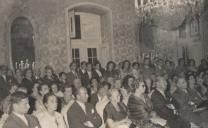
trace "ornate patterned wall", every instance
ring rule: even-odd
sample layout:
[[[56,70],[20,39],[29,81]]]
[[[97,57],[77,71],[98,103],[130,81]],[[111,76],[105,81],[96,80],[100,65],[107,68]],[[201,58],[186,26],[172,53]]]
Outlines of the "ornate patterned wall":
[[[68,55],[66,31],[66,17],[65,10],[67,7],[77,3],[85,2],[89,2],[99,4],[111,9],[112,11],[113,42],[112,47],[112,58],[117,62],[126,59],[135,60],[137,52],[135,40],[135,22],[134,1],[124,0],[64,0],[61,2],[57,0],[29,0],[25,1],[7,0],[0,0],[0,13],[2,17],[0,20],[0,51],[1,63],[9,64],[9,53],[8,49],[9,45],[8,33],[9,27],[9,22],[14,19],[14,17],[23,15],[29,18],[33,25],[35,34],[34,39],[35,50],[36,54],[36,58],[41,68],[48,64],[52,65],[56,70],[58,72],[63,70],[67,70],[68,64]]]

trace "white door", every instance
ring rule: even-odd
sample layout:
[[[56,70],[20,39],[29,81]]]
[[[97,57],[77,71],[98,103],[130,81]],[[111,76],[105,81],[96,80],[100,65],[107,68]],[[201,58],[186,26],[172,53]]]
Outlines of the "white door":
[[[79,66],[81,62],[81,61],[85,61],[91,63],[93,63],[97,60],[99,60],[98,53],[98,48],[96,47],[86,47],[88,48],[84,47],[85,48],[81,47],[76,47],[72,48],[72,60],[78,64]]]
[[[76,20],[77,16],[79,17],[79,21],[75,21],[75,26],[78,27],[79,31],[79,38],[72,38],[70,42],[71,49],[70,49],[72,57],[72,60],[77,62],[77,64],[80,64],[81,61],[86,61],[92,63],[96,60],[98,60],[102,61],[102,57],[100,57],[101,52],[100,51],[102,43],[101,36],[101,19],[99,15],[89,13],[79,12],[75,12],[75,18]],[[78,25],[78,26],[76,25],[77,23]]]

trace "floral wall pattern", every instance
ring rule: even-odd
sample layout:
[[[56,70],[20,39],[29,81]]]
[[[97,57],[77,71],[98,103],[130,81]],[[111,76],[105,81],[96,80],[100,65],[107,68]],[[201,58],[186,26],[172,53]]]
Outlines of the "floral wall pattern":
[[[112,59],[117,62],[126,59],[132,60],[130,61],[136,60],[137,52],[136,44],[135,39],[135,25],[136,23],[135,18],[134,1],[130,2],[129,0],[74,0],[63,0],[62,2],[55,0],[38,0],[24,1],[8,0],[5,2],[4,0],[0,0],[0,5],[3,8],[0,8],[0,13],[4,17],[0,19],[0,47],[1,51],[0,57],[3,58],[0,63],[5,64],[9,64],[10,60],[9,51],[9,40],[7,35],[9,27],[8,21],[9,23],[14,17],[23,15],[27,17],[31,21],[34,28],[34,42],[36,58],[37,63],[41,69],[46,65],[52,65],[56,70],[56,72],[63,71],[68,71],[68,58],[67,39],[66,32],[67,34],[66,24],[65,9],[69,6],[79,3],[86,2],[94,3],[102,5],[112,10],[113,43],[111,47],[112,51]],[[106,34],[105,38],[109,35],[106,32]],[[105,39],[105,43],[109,39]]]

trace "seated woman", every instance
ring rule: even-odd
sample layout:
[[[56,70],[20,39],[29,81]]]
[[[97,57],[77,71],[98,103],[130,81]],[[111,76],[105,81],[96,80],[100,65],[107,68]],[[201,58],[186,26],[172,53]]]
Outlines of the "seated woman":
[[[131,73],[131,65],[130,61],[126,60],[122,62],[122,66],[120,72],[120,78],[122,79],[128,75],[132,74]]]
[[[57,98],[58,104],[57,111],[60,112],[61,112],[61,107],[63,95],[64,95],[62,91],[58,88],[58,84],[54,83],[52,84],[50,90],[51,88],[51,93],[53,93]]]
[[[190,72],[195,72],[196,73],[198,69],[197,68],[196,63],[194,59],[190,59],[189,62],[187,70]]]
[[[57,104],[57,97],[53,94],[49,93],[45,95],[44,94],[43,103],[45,105],[46,109],[46,111],[41,113],[36,116],[37,117],[39,122],[41,126],[41,128],[66,128],[66,125],[64,121],[63,117],[60,113],[56,112],[58,102]]]
[[[45,94],[49,93],[49,88],[47,84],[40,84],[42,85],[38,86],[38,91],[40,95],[36,100],[35,103],[35,111],[33,111],[33,115],[36,115],[46,110],[44,105],[43,102],[43,98]]]
[[[97,93],[98,83],[99,85],[99,80],[96,78],[92,78],[90,81],[90,86],[91,84],[90,90],[90,94],[91,92],[90,96],[96,93]]]
[[[61,98],[63,97],[63,92],[61,91],[56,83],[53,83],[51,86],[51,91],[56,97]]]
[[[105,107],[104,109],[103,116],[104,121],[106,124],[106,128],[128,128],[130,125],[130,120],[127,119],[127,110],[126,106],[122,103],[120,101],[120,94],[118,90],[116,89],[111,89],[110,91],[109,89],[108,97],[110,101]]]
[[[114,82],[114,84],[112,84],[112,88],[119,89],[121,88],[122,84],[122,79],[115,79]]]
[[[129,98],[128,102],[129,118],[136,126],[144,128],[151,126],[149,127],[161,127],[158,125],[165,126],[167,121],[157,116],[156,115],[152,110],[152,104],[149,98],[145,93],[146,87],[144,83],[145,82],[138,82],[136,85],[135,89],[132,94]],[[151,122],[153,123],[150,123]]]
[[[39,95],[38,88],[40,85],[40,83],[39,82],[35,82],[32,89],[32,92],[29,96],[29,102],[30,108],[28,112],[28,114],[32,114],[33,112],[36,108],[35,107],[36,101],[38,98],[39,100],[41,96]]]
[[[141,78],[141,72],[139,68],[140,68],[140,64],[138,62],[134,62],[132,65],[132,69],[131,74],[136,78],[134,79],[140,80]]]
[[[133,76],[129,75],[128,75],[123,79],[122,88],[121,86],[120,91],[122,95],[122,100],[125,105],[127,105],[129,97],[130,96],[132,91],[134,88],[134,84],[135,78]]]
[[[115,68],[116,68],[116,64],[112,61],[109,61],[106,66],[106,72],[105,70],[104,77],[105,79],[109,77],[116,78],[118,78],[118,74],[119,75]]]
[[[50,86],[50,84],[51,86],[53,82],[54,83],[55,81],[55,83],[59,81],[57,76],[56,76],[52,67],[48,65],[45,67],[45,73],[46,75],[42,78],[42,82]]]

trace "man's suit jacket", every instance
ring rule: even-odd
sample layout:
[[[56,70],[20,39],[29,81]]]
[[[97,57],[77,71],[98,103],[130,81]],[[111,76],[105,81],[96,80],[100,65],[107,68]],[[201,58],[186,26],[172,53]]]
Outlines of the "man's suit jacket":
[[[85,73],[87,72],[85,70],[84,74],[80,68],[78,71],[78,75],[81,80],[83,78]]]
[[[85,86],[85,83],[86,71],[83,73],[81,69],[78,70],[78,75],[81,81],[83,86]]]
[[[92,78],[95,78],[100,81],[103,77],[104,79],[104,71],[100,71],[100,72],[102,75],[103,76],[99,76],[98,74],[94,69],[92,72]]]
[[[22,82],[21,86],[26,88],[28,92],[29,96],[32,92],[32,91],[34,84],[33,79],[32,81],[25,78],[22,80]]]
[[[173,110],[168,108],[167,105],[169,104],[173,104],[176,109],[180,108],[179,107],[179,106],[175,99],[169,95],[169,96],[164,97],[158,90],[155,90],[152,95],[151,98],[153,106],[154,111],[162,118],[168,120],[170,120],[175,117],[174,112]]]
[[[89,88],[91,78],[90,77],[86,71],[85,74],[84,74],[82,79],[82,83],[84,87]]]
[[[73,85],[73,81],[78,78],[78,75],[76,71],[75,74],[71,71],[71,73],[70,71],[67,75],[67,78],[66,83],[70,85]]]
[[[177,102],[171,95],[168,94],[167,93],[165,98],[158,90],[155,90],[152,95],[151,98],[153,106],[154,111],[162,118],[168,121],[167,122],[167,123],[170,128],[190,128],[190,123],[186,120],[182,118],[178,115],[175,115],[173,110],[168,108],[167,105],[170,104],[172,104],[178,111],[179,106]]]
[[[83,110],[80,105],[76,102],[74,102],[71,107],[67,113],[69,127],[72,128],[90,128],[86,126],[83,124],[87,121],[91,121],[94,126],[93,128],[97,128],[102,125],[102,120],[101,118],[96,111],[96,110],[91,104],[87,103],[85,103],[86,112],[86,114]]]
[[[146,102],[145,102],[141,99],[140,98],[133,95],[132,94],[129,98],[128,103],[129,117],[132,121],[145,120],[145,121],[150,119],[151,117],[152,105],[149,98],[146,95],[145,98]]]
[[[93,96],[90,97],[90,103],[95,107],[98,101],[99,101],[98,95],[99,94],[95,93],[91,95]]]
[[[190,105],[189,103],[190,101],[194,102],[194,99],[192,99],[191,93],[188,92],[186,93],[180,89],[177,89],[173,94],[174,98],[176,99],[180,106],[179,110],[181,117],[185,118],[185,119],[195,123],[195,124],[200,125],[202,122],[203,118],[200,117],[199,113],[196,113],[192,111],[195,109],[194,105]]]
[[[21,119],[14,114],[12,113],[8,118],[5,123],[4,122],[3,128],[41,128],[41,127],[37,119],[34,117],[30,115],[25,115],[26,118],[28,122],[28,126],[24,123],[25,122],[21,120],[23,119]]]
[[[9,89],[7,81],[1,76],[0,77],[0,101],[7,97],[9,94]]]

